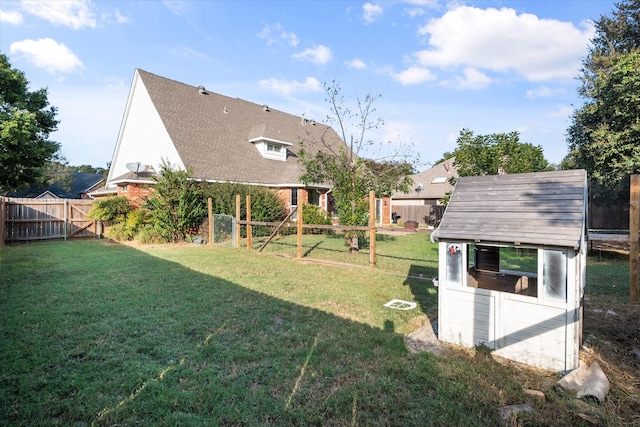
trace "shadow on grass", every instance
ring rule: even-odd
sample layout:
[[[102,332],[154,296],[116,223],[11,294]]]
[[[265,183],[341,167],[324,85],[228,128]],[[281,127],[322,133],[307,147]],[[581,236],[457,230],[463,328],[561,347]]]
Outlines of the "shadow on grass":
[[[385,322],[383,330],[269,296],[125,246],[98,244],[85,245],[73,243],[34,247],[35,257],[25,249],[15,262],[4,256],[14,248],[3,249],[0,289],[0,348],[3,359],[0,378],[0,425],[200,425],[204,423],[223,425],[470,425],[497,423],[495,402],[468,398],[473,390],[469,384],[451,380],[439,367],[438,357],[427,354],[409,356],[392,323]],[[407,280],[422,307],[434,306],[433,296],[423,293],[422,282]]]
[[[403,284],[409,286],[416,302],[418,303],[422,311],[432,320],[437,317],[437,308],[438,298],[437,289],[434,287],[432,279],[437,276],[437,269],[433,268],[429,269],[421,265],[412,265]]]

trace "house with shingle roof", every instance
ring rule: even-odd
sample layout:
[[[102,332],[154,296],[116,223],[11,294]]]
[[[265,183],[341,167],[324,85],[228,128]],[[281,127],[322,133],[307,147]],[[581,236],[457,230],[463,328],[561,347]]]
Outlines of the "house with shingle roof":
[[[20,191],[8,193],[7,197],[20,198],[53,199],[87,199],[92,198],[88,195],[96,189],[101,187],[105,179],[102,174],[79,172],[75,172],[68,175],[68,182],[58,181],[46,186],[36,187],[31,187]]]
[[[305,186],[300,180],[303,170],[298,154],[304,141],[305,151],[311,155],[318,150],[347,146],[331,127],[263,105],[214,93],[201,86],[192,86],[137,69],[134,75],[105,187],[99,195],[125,195],[135,202],[149,193],[154,174],[159,172],[161,163],[167,162],[174,167],[190,171],[193,179],[212,182],[232,182],[273,188],[290,209],[300,202],[316,204],[328,212],[332,211],[332,196],[328,185]]]
[[[411,176],[414,183],[413,187],[408,193],[394,192],[391,201],[391,207],[392,215],[396,222],[405,222],[410,220],[431,226],[437,226],[446,206],[439,201],[454,189],[449,179],[458,177],[457,170],[454,165],[455,158],[449,158],[424,171]]]

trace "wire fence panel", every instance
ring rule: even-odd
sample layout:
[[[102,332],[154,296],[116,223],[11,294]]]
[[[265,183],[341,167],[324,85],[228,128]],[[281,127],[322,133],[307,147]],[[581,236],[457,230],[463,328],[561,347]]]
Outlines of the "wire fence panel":
[[[213,238],[213,243],[219,245],[232,247],[236,247],[235,237],[236,233],[236,222],[233,216],[221,214],[214,214],[212,217],[212,224],[213,230],[212,234]]]
[[[437,276],[438,266],[438,245],[430,241],[430,234],[423,232],[389,231],[377,230],[376,235],[375,255],[377,268],[391,273],[429,280]],[[304,224],[303,229],[301,258],[306,260],[364,267],[370,266],[371,244],[371,232],[357,229],[357,251],[353,250],[352,232],[336,227]],[[292,259],[297,257],[298,240],[296,222],[286,224],[252,225],[252,250],[273,254]],[[246,225],[242,223],[239,247],[246,247]]]

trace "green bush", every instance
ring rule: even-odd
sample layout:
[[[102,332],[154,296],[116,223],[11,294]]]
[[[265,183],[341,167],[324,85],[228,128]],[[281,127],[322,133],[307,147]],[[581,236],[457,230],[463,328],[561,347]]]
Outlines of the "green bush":
[[[241,201],[241,215],[242,219],[246,218],[246,196],[251,195],[251,218],[253,221],[274,222],[280,222],[286,215],[286,210],[283,203],[272,190],[262,187],[231,183],[202,183],[200,189],[205,204],[208,198],[212,198],[213,213],[230,215],[235,217],[236,213],[236,195],[240,195]]]
[[[148,211],[144,209],[136,209],[129,212],[124,220],[114,223],[106,230],[105,235],[108,238],[119,241],[128,241],[138,237],[141,231],[146,228],[153,228],[153,220]]]
[[[154,224],[150,223],[144,225],[138,232],[134,238],[141,243],[146,244],[162,243],[166,243],[166,239],[165,239],[160,231]]]
[[[198,184],[189,177],[190,171],[175,169],[167,162],[162,162],[160,177],[154,178],[155,182],[154,191],[150,197],[144,198],[145,202],[144,208],[148,209],[153,220],[155,228],[168,242],[175,242],[184,240],[187,235],[197,232],[198,225],[207,217],[207,207],[200,192]]]
[[[133,210],[126,197],[108,197],[110,198],[99,199],[93,202],[93,206],[89,214],[89,218],[101,221],[108,225],[118,223],[124,221],[129,213]]]
[[[302,211],[303,215],[303,220],[304,224],[327,225],[332,225],[332,218],[324,211],[319,207],[315,205],[309,204],[305,204]],[[320,229],[316,229],[304,228],[303,231],[304,234],[329,234],[332,230]]]

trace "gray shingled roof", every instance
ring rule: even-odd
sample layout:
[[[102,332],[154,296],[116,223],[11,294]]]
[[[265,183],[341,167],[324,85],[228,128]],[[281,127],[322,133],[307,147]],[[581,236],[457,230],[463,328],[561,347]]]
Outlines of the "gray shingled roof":
[[[393,199],[440,199],[444,197],[446,193],[453,190],[453,186],[449,182],[449,178],[458,176],[457,171],[454,165],[455,158],[450,158],[433,166],[429,169],[411,176],[414,182],[414,185],[409,193],[397,192],[393,193]],[[432,182],[437,178],[446,178],[445,182]],[[418,183],[422,183],[422,187],[418,192]]]
[[[538,245],[577,248],[584,244],[586,229],[587,191],[586,170],[571,170],[520,174],[467,177],[459,178],[440,225],[432,237],[438,240],[469,241],[479,243]]]
[[[158,76],[142,70],[137,70],[185,166],[192,169],[194,179],[229,181],[269,185],[300,184],[299,178],[303,171],[297,156],[301,140],[306,143],[305,149],[312,154],[324,141],[334,147],[343,143],[334,130],[324,124],[315,124],[300,117],[236,98],[232,98],[208,91],[203,96],[198,88]],[[289,152],[286,161],[265,159],[249,140],[258,136],[294,144],[287,147]]]

